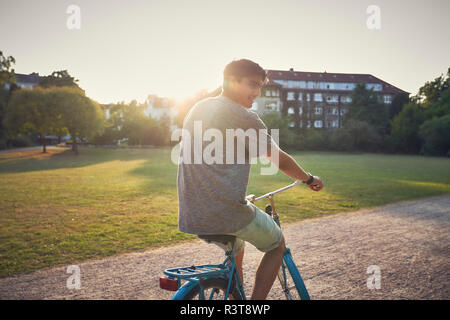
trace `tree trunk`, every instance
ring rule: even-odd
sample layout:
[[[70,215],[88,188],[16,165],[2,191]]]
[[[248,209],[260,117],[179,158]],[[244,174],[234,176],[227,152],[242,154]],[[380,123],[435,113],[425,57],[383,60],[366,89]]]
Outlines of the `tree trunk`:
[[[43,144],[43,153],[46,153],[46,141],[45,136],[40,135],[42,146]]]
[[[74,151],[76,155],[80,154],[78,152],[78,146],[76,141],[76,137],[73,137],[72,150],[73,151]]]

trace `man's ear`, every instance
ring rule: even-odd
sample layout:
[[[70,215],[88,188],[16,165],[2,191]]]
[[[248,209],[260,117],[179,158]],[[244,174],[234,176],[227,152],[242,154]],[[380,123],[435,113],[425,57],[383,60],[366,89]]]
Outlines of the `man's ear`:
[[[229,76],[229,77],[224,79],[224,88],[227,88],[228,89],[232,87],[232,83],[237,81],[236,77],[234,76]]]
[[[225,78],[223,82],[223,87],[224,89],[228,89],[230,86],[230,80],[227,78]]]

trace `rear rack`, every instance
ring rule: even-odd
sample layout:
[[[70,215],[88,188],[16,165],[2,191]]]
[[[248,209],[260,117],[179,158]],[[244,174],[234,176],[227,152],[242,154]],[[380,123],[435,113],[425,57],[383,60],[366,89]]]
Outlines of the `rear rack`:
[[[171,277],[182,279],[193,278],[191,277],[196,277],[200,278],[208,276],[213,276],[218,274],[222,274],[231,270],[229,265],[224,266],[223,264],[218,265],[214,265],[208,264],[210,265],[201,265],[185,267],[174,268],[165,270],[163,273]]]

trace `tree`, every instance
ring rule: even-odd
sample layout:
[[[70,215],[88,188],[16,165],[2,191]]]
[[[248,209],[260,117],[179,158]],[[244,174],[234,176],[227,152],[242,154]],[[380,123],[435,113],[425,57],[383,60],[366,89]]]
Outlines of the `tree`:
[[[421,106],[410,101],[402,110],[391,122],[391,138],[393,146],[396,150],[411,153],[417,153],[421,150],[422,141],[421,137],[418,135],[419,129],[422,124],[428,117],[427,111]]]
[[[52,74],[44,77],[39,84],[39,86],[44,88],[57,87],[73,87],[77,88],[81,90],[81,89],[76,82],[80,81],[71,76],[67,70],[62,70],[60,71],[56,71],[52,72]]]
[[[0,88],[3,89],[6,83],[11,84],[16,83],[15,74],[14,69],[12,69],[12,65],[16,62],[14,58],[15,57],[10,56],[6,57],[4,56],[2,51],[0,51]]]
[[[450,86],[450,68],[448,68],[446,76],[442,74],[433,81],[426,82],[419,90],[417,95],[413,97],[413,101],[426,107],[433,104],[437,102],[441,96]]]
[[[440,117],[450,114],[450,88],[447,88],[446,90],[440,93],[440,97],[437,102],[432,105],[429,107],[431,115],[433,116]]]
[[[145,108],[145,105],[138,105],[137,101],[133,100],[130,104],[126,104],[122,105],[121,112],[122,117],[123,121],[122,120],[121,136],[128,138],[129,144],[134,145],[141,145],[143,132],[146,126],[147,118],[144,112]]]
[[[5,57],[2,51],[0,51],[0,147],[6,147],[7,134],[6,130],[2,125],[6,110],[6,107],[10,98],[10,94],[16,87],[16,80],[14,70],[11,65],[15,64],[15,59],[11,56]]]
[[[5,114],[4,124],[10,136],[20,136],[21,134],[38,133],[43,145],[43,153],[46,153],[46,143],[45,136],[55,134],[58,129],[63,127],[61,116],[58,111],[58,106],[56,102],[52,97],[48,89],[37,88],[33,90],[29,89],[23,89],[15,91],[12,95]]]
[[[409,95],[408,93],[400,93],[395,95],[389,108],[389,118],[392,119],[397,115],[408,102],[410,102]]]
[[[280,147],[285,148],[295,147],[297,140],[297,136],[293,128],[288,127],[291,121],[289,116],[280,115],[276,112],[271,112],[263,115],[261,118],[267,127],[269,135],[272,129],[276,129],[279,130],[279,141]]]
[[[382,142],[382,137],[373,126],[366,122],[358,120],[353,119],[347,121],[345,127],[337,130],[343,132],[338,135],[346,137],[350,140],[346,141],[342,141],[342,142],[348,150],[374,151],[378,151],[381,146]]]
[[[98,103],[85,96],[79,89],[71,87],[62,87],[58,88],[48,89],[51,94],[51,101],[58,106],[60,117],[64,127],[66,127],[71,136],[73,142],[72,149],[78,155],[78,146],[77,139],[91,139],[97,135],[103,134],[104,128],[104,115]]]
[[[348,106],[348,112],[344,119],[344,127],[346,126],[346,122],[350,120],[356,120],[368,123],[371,126],[382,136],[387,132],[389,121],[389,111],[384,103],[381,103],[376,93],[372,90],[367,90],[365,84],[361,83],[357,84],[351,95],[352,102]]]
[[[118,138],[118,130],[114,123],[114,119],[110,116],[109,118],[105,120],[103,133],[99,135],[96,135],[92,140],[93,143],[97,145],[113,145],[117,143]]]
[[[423,141],[421,152],[431,155],[449,155],[450,149],[450,88],[447,88],[439,93],[439,97],[436,102],[426,107],[426,119],[420,127],[419,130],[419,135]]]
[[[419,131],[419,135],[423,140],[424,142],[422,150],[425,154],[440,156],[444,155],[450,156],[450,113],[442,117],[434,117],[424,122],[420,127]]]

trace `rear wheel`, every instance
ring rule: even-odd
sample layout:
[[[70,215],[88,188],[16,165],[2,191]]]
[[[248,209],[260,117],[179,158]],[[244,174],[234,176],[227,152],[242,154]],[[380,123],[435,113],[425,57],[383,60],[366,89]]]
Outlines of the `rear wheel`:
[[[208,278],[210,279],[201,280],[202,287],[204,291],[204,295],[206,300],[224,300],[228,284],[228,280],[223,278]],[[200,299],[200,286],[196,284],[191,290],[187,292],[183,299],[184,300],[193,300]],[[233,300],[244,300],[240,292],[237,288],[234,281],[231,286],[229,296],[228,294],[228,299]]]

